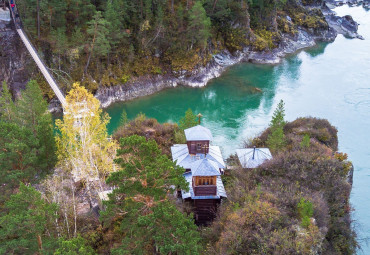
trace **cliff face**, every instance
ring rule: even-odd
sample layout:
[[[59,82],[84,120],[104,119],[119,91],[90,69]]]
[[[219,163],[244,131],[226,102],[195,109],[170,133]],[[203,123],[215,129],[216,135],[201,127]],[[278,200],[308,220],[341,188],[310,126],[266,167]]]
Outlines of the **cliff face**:
[[[19,37],[17,33],[10,22],[0,21],[0,82],[5,81],[9,85],[14,97],[18,97],[21,89],[24,89],[27,82],[30,78],[32,61],[25,47]]]

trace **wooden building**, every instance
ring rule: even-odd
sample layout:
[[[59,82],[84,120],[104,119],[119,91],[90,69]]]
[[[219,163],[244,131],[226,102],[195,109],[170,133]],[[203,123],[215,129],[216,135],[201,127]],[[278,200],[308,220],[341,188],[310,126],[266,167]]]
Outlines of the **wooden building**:
[[[213,220],[216,215],[217,209],[222,199],[227,197],[222,181],[221,176],[225,167],[225,164],[219,147],[210,145],[210,143],[213,138],[210,130],[202,126],[199,125],[185,130],[185,134],[187,142],[186,144],[177,144],[171,147],[172,156],[174,161],[180,166],[185,168],[184,176],[189,184],[189,191],[181,191],[181,196],[183,200],[193,204],[195,219],[197,224],[204,225]]]

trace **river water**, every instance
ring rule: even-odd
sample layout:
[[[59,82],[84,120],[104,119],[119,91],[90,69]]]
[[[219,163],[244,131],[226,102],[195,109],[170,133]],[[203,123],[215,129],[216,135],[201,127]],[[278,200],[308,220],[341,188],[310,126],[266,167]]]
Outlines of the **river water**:
[[[184,114],[187,109],[191,108],[196,113],[203,113],[202,124],[213,131],[214,139],[213,144],[221,146],[225,158],[241,146],[243,141],[253,137],[267,127],[277,103],[282,99],[285,101],[286,119],[290,121],[302,116],[311,116],[328,119],[332,124],[338,128],[339,142],[339,150],[348,153],[355,167],[353,190],[351,196],[351,203],[355,209],[353,216],[362,248],[357,254],[370,254],[370,245],[366,245],[366,238],[370,238],[370,11],[366,11],[361,7],[354,7],[342,6],[334,10],[341,16],[349,14],[359,23],[359,34],[363,35],[366,40],[348,39],[339,34],[334,43],[323,44],[291,56],[284,60],[281,64],[273,66],[265,65],[243,64],[232,67],[219,78],[213,80],[204,88],[188,88],[180,87],[163,91],[157,94],[128,102],[115,104],[106,110],[112,118],[109,128],[110,133],[117,127],[122,109],[126,109],[129,119],[141,112],[162,122],[177,122]],[[256,91],[256,87],[262,90],[263,93]]]

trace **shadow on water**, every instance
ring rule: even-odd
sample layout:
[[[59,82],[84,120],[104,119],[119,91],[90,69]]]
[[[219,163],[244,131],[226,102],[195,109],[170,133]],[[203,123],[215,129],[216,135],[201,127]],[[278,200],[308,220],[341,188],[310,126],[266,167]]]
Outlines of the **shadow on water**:
[[[326,47],[331,43],[324,42],[320,42],[322,43],[319,43],[314,47],[307,50],[305,52],[312,57],[316,57],[321,55],[324,54]]]

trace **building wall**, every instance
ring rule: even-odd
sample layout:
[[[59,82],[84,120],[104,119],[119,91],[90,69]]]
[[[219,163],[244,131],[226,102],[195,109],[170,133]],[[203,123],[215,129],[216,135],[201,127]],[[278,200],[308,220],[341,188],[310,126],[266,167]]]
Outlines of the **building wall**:
[[[195,196],[205,196],[216,195],[217,193],[217,186],[215,185],[205,185],[203,186],[199,186],[193,187],[194,192]]]
[[[190,154],[205,153],[209,154],[209,141],[187,141],[187,143],[189,151]]]

